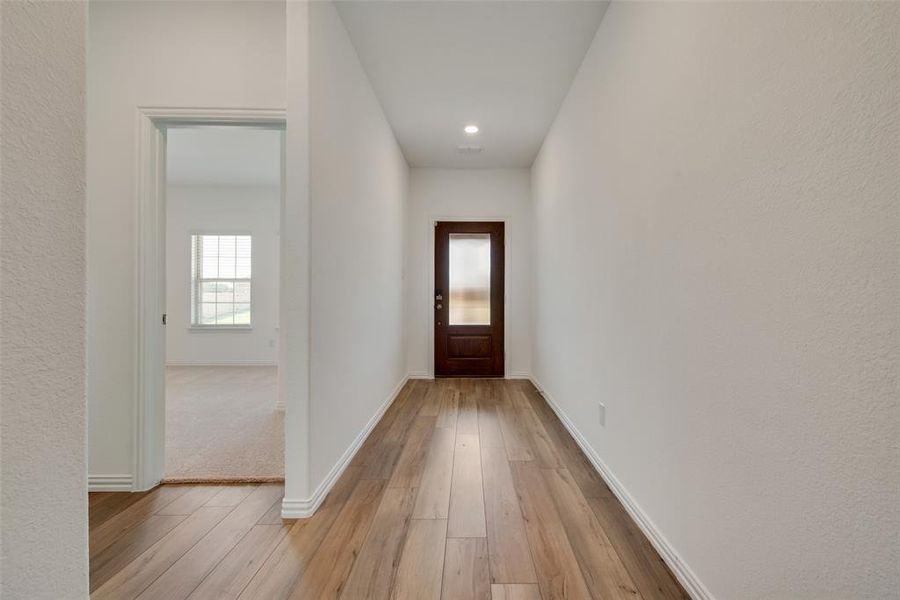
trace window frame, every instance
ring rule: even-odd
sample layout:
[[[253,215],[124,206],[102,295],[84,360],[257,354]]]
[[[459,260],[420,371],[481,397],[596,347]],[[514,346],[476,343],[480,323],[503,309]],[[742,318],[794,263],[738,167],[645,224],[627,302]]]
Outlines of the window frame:
[[[256,270],[253,236],[252,232],[244,230],[220,230],[191,230],[188,236],[190,269],[189,276],[189,321],[188,329],[193,332],[204,332],[227,331],[250,332],[253,328],[253,308],[255,294],[253,280],[253,274]],[[250,238],[251,253],[250,251],[251,278],[222,278],[204,279],[199,277],[195,279],[193,275],[195,267],[199,276],[199,254],[195,259],[194,252],[194,236],[246,236]],[[213,282],[216,281],[250,282],[250,324],[202,324],[193,322],[199,319],[201,299],[201,286],[203,282]]]

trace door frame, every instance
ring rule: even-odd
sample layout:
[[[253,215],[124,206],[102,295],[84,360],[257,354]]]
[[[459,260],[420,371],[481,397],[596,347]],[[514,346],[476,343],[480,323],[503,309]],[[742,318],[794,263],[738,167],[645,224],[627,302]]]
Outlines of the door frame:
[[[510,256],[509,252],[510,242],[509,232],[511,223],[515,220],[509,216],[483,216],[473,215],[461,216],[457,215],[449,216],[443,216],[435,214],[429,214],[426,219],[428,249],[427,254],[427,261],[426,293],[423,297],[429,312],[428,329],[428,341],[427,350],[429,357],[429,379],[433,379],[435,375],[435,334],[434,311],[435,255],[435,224],[440,221],[461,222],[504,222],[504,334],[504,371],[506,379],[510,377],[509,362],[509,303],[508,284],[510,268]]]
[[[132,426],[133,436],[133,491],[147,490],[159,484],[163,477],[165,464],[165,333],[162,322],[166,304],[165,292],[166,180],[166,129],[173,126],[208,125],[233,125],[286,130],[286,110],[265,108],[137,107],[136,195],[137,207],[135,226],[136,253],[135,276],[135,387]],[[284,137],[282,133],[281,208],[283,213],[285,196]],[[279,286],[279,296],[283,296],[283,286]],[[284,331],[284,323],[279,322],[279,330]]]

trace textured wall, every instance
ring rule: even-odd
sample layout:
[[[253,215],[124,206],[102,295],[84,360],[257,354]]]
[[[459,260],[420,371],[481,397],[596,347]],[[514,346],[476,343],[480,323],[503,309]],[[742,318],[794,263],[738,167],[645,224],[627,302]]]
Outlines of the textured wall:
[[[85,439],[85,190],[85,45],[86,7],[84,3],[2,2],[0,8],[2,35],[2,64],[0,102],[0,258],[0,439],[0,531],[2,535],[2,562],[0,594],[4,599],[57,600],[87,596],[87,511]]]
[[[895,598],[900,588],[900,465],[898,415],[900,341],[900,3],[612,3],[534,167],[536,292],[535,373],[668,541],[716,598],[732,600],[772,598]],[[599,426],[597,402],[606,403],[606,428]]]

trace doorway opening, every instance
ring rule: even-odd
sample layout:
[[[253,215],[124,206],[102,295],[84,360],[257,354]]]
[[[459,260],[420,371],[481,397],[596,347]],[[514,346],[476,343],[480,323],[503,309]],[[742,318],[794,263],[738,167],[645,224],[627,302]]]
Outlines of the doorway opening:
[[[229,481],[267,481],[284,479],[284,425],[277,392],[280,215],[282,130],[236,125],[171,125],[166,132],[165,249],[166,320],[165,335],[165,482]]]
[[[504,222],[480,222],[440,221],[435,223],[434,255],[435,259],[434,303],[435,377],[504,377],[504,267]]]
[[[150,490],[166,478],[167,414],[166,408],[167,330],[173,330],[169,323],[167,285],[168,230],[167,209],[169,136],[183,129],[199,128],[208,132],[270,131],[278,143],[274,166],[278,175],[277,183],[278,229],[284,212],[284,150],[285,111],[281,109],[233,109],[142,107],[138,109],[138,158],[137,289],[136,390],[132,429],[135,433],[133,491]],[[190,327],[192,319],[203,315],[203,307],[196,307],[196,271],[190,271],[180,282],[188,281],[183,297],[172,300],[172,306],[184,311],[185,327]],[[239,233],[245,233],[247,223],[242,223],[237,229],[217,231],[198,229],[183,237],[180,253],[194,269],[197,245],[204,242],[195,238],[195,234],[233,234],[236,256]],[[229,475],[185,476],[182,481],[240,481],[269,480],[268,476]],[[252,329],[255,314],[253,306],[255,294],[253,271],[257,269],[251,240],[250,297],[250,325]],[[231,306],[231,327],[245,325],[245,306]],[[277,375],[274,398],[283,398],[283,371],[275,367]],[[205,163],[221,168],[221,162],[211,150]],[[277,363],[284,352],[283,340],[275,339]],[[284,251],[280,231],[276,229],[279,260]],[[227,438],[229,426],[214,427],[222,438]],[[184,419],[191,434],[201,433],[200,424],[192,430],[190,419]],[[278,327],[285,325],[279,306],[276,310]],[[273,399],[274,408],[283,410],[283,402]],[[220,405],[219,415],[228,415],[227,406]],[[281,287],[280,281],[275,295],[280,306]],[[178,168],[173,166],[173,179],[178,179]],[[266,168],[272,171],[272,160],[266,160]],[[232,298],[232,305],[248,304]],[[241,278],[235,273],[232,283],[238,283]],[[222,366],[208,363],[192,366]],[[223,308],[222,316],[226,320],[227,308]],[[214,446],[204,454],[212,456]],[[196,170],[202,161],[193,161]],[[207,304],[220,304],[217,298]],[[219,309],[216,305],[215,314],[218,322]],[[207,306],[206,317],[213,314]]]

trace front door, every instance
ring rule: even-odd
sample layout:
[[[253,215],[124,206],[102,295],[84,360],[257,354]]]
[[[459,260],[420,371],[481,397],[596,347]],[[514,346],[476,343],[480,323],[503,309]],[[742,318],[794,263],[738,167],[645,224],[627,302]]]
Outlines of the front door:
[[[436,222],[435,227],[435,283],[434,287],[435,377],[504,377],[504,222]]]

